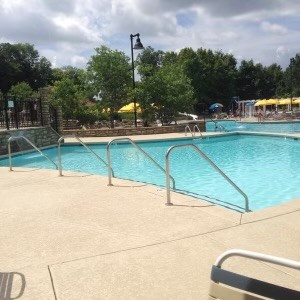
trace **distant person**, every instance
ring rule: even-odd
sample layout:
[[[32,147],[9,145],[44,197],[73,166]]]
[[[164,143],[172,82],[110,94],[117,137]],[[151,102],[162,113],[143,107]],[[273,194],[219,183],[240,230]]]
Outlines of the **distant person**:
[[[263,118],[263,112],[261,108],[259,106],[258,112],[257,110],[258,122],[262,122]]]

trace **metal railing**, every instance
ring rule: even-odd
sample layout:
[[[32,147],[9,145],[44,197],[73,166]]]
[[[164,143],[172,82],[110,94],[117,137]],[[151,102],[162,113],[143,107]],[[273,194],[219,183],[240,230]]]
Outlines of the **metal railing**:
[[[166,170],[162,167],[148,154],[139,146],[133,140],[129,138],[115,138],[108,143],[107,148],[107,153],[108,171],[108,175],[109,181],[108,185],[111,186],[112,186],[111,175],[111,164],[110,147],[114,142],[119,141],[126,141],[130,142],[133,146],[148,158],[163,172],[166,174]],[[175,181],[173,177],[169,174],[168,173],[167,177],[172,180],[173,184],[173,188],[175,189]]]
[[[188,124],[185,128],[185,136],[187,136],[187,131],[189,131],[190,132],[192,136],[194,136],[192,131],[189,125]]]
[[[28,143],[37,151],[50,162],[54,165],[57,170],[58,168],[58,167],[54,161],[52,160],[35,146],[30,140],[23,136],[21,136],[15,137],[13,136],[8,139],[8,148],[9,166],[11,172],[12,170],[12,164],[11,147],[11,141],[21,139],[25,140]]]
[[[196,135],[196,131],[198,131],[200,133],[200,137],[202,137],[202,134],[198,126],[199,125],[194,125],[193,131],[194,133],[194,137]]]
[[[193,132],[191,129],[189,125],[188,124],[185,128],[185,136],[187,136],[187,132],[188,130],[191,134],[193,138],[194,137],[196,136],[196,132],[197,130],[200,134],[200,137],[202,137],[202,134],[198,126],[199,125],[194,125],[193,130]]]
[[[0,96],[0,128],[6,128],[7,130],[15,128],[17,129],[22,128],[43,126],[43,116],[41,106],[41,98],[24,99],[20,99],[15,97],[4,97],[3,100]]]
[[[166,155],[166,181],[167,197],[167,201],[166,205],[172,205],[170,198],[170,182],[169,178],[170,166],[169,157],[172,150],[176,148],[183,147],[191,147],[195,149],[215,170],[221,175],[244,197],[245,201],[245,211],[248,212],[250,211],[249,206],[249,201],[247,196],[230,178],[218,167],[211,161],[209,157],[206,156],[206,154],[193,144],[185,144],[181,145],[175,145],[169,148]]]
[[[238,249],[232,249],[234,250],[230,250],[226,251],[219,256],[216,261],[214,265],[220,268],[224,262],[224,261],[230,257],[236,256],[249,258],[270,263],[275,264],[300,270],[300,262],[284,258],[278,257],[250,251]]]
[[[68,137],[75,138],[81,145],[87,149],[87,151],[93,154],[98,160],[102,162],[108,167],[108,165],[106,161],[104,160],[96,153],[89,147],[78,137],[75,135],[71,135],[73,136],[63,136],[59,138],[58,143],[58,164],[59,176],[62,176],[62,171],[61,154],[61,144],[62,140]],[[113,177],[114,177],[114,173],[112,169],[111,172]]]
[[[222,125],[220,124],[216,121],[211,118],[210,117],[211,121],[215,124],[215,131],[217,131],[217,129],[220,129],[220,131],[224,131],[227,132],[226,128]]]

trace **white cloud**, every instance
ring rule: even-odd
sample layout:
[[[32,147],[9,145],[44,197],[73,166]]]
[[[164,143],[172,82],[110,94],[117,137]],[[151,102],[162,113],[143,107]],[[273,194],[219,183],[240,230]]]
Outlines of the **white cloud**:
[[[77,55],[73,56],[71,59],[72,65],[77,67],[80,66],[85,65],[87,62],[88,61],[86,57]]]
[[[0,0],[0,42],[26,42],[34,44],[40,53],[59,66],[74,64],[78,66],[83,66],[93,53],[95,47],[105,44],[112,48],[123,51],[130,57],[130,42],[129,35],[139,32],[144,46],[150,45],[155,48],[167,51],[191,47],[195,49],[202,47],[226,52],[230,51],[238,58],[253,59],[267,65],[274,62],[287,65],[289,61],[288,55],[292,56],[299,52],[300,28],[300,0],[276,0],[268,1],[254,0],[250,1],[230,0],[185,0],[42,0]],[[177,15],[183,16],[193,13],[193,20],[186,27],[179,25]],[[285,45],[289,52],[278,57],[278,50],[281,45]]]
[[[261,26],[262,30],[268,33],[268,32],[270,33],[282,35],[287,33],[288,32],[287,28],[284,27],[280,25],[272,23],[265,21],[261,23]]]

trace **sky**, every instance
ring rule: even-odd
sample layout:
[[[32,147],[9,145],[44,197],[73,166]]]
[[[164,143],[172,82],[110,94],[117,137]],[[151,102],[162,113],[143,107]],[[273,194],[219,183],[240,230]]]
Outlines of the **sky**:
[[[155,50],[172,51],[179,51],[183,48],[190,47],[194,49],[203,48],[233,54],[237,61],[253,59],[254,62],[268,66],[273,63],[280,64],[284,70],[289,64],[291,57],[300,52],[300,0],[25,0],[0,0],[0,43],[32,43],[42,56],[46,57],[51,62],[53,67],[60,67],[69,65],[80,68],[85,67],[91,56],[95,54],[95,48],[104,44],[114,50],[124,51],[131,58],[130,34],[140,33],[141,41],[145,47],[152,46]],[[135,57],[139,51],[134,51]]]

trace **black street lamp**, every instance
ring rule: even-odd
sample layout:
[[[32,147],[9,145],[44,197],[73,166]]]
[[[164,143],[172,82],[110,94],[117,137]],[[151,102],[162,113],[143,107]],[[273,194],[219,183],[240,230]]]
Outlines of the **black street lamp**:
[[[292,57],[290,60],[291,74],[290,72],[291,78],[291,110],[292,112],[292,107],[293,91],[293,68],[295,61],[294,57],[293,59]]]
[[[130,34],[131,44],[131,48],[132,66],[132,73],[133,85],[133,89],[135,89],[135,79],[134,68],[134,64],[133,49],[137,50],[141,50],[144,49],[143,45],[140,40],[140,34],[138,33],[136,34]],[[136,100],[135,95],[133,99],[134,105],[134,122],[136,128],[137,126],[137,113]],[[137,37],[135,45],[133,47],[133,38],[136,37]]]

